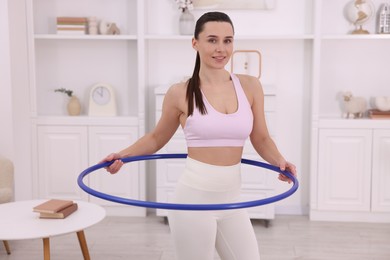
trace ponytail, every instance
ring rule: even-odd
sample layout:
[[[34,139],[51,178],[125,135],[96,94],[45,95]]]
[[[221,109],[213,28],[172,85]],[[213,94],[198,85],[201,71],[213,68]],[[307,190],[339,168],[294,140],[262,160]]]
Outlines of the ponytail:
[[[196,60],[194,69],[192,77],[187,81],[187,84],[186,99],[188,103],[188,116],[192,116],[194,109],[194,99],[195,101],[195,105],[197,109],[201,112],[202,115],[207,114],[207,110],[204,104],[201,91],[200,88],[200,80],[199,76],[200,66],[200,60],[199,53],[197,53],[196,56]]]

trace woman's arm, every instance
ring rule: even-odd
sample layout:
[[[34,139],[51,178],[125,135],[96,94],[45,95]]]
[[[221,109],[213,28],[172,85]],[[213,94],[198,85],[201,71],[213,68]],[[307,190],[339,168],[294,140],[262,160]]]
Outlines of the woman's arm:
[[[270,136],[267,126],[265,118],[264,103],[264,95],[260,81],[257,78],[249,76],[244,76],[242,81],[245,88],[248,93],[247,95],[250,101],[254,118],[252,131],[250,135],[250,139],[253,146],[257,153],[265,160],[271,164],[277,166],[282,170],[287,170],[296,176],[296,166],[286,160],[279,151],[276,145]],[[279,175],[279,179],[285,181],[291,181],[283,175]]]
[[[152,154],[161,149],[172,137],[176,131],[180,123],[179,119],[182,112],[179,107],[179,100],[185,99],[185,96],[181,96],[180,85],[173,85],[167,92],[164,98],[162,109],[162,114],[155,128],[150,132],[146,134],[134,143],[117,153],[110,154],[102,160],[102,162],[115,160],[116,161],[107,168],[107,171],[111,173],[117,173],[123,164],[123,162],[118,159],[130,156],[134,156]]]

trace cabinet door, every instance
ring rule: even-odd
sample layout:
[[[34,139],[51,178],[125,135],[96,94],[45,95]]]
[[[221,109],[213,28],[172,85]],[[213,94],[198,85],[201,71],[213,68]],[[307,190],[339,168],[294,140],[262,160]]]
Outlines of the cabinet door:
[[[82,170],[86,168],[88,164],[87,157],[88,152],[87,133],[87,128],[82,126],[78,127],[72,126],[38,126],[38,168],[39,198],[59,198],[76,200],[77,199],[87,199],[87,194],[81,190],[77,184],[77,179]]]
[[[390,182],[390,130],[374,130],[373,147],[373,161],[372,184],[372,211],[377,212],[390,212],[390,188],[389,190]]]
[[[352,211],[370,211],[371,166],[371,146],[372,130],[336,129],[321,129],[319,133],[319,157],[318,180],[318,209],[323,210]]]
[[[120,197],[134,199],[136,200],[143,199],[143,185],[141,175],[139,171],[139,165],[141,162],[126,163],[117,174],[113,175],[109,174],[105,169],[102,169],[95,171],[89,175],[90,181],[90,187],[104,193]],[[90,165],[94,165],[100,162],[104,157],[113,152],[118,152],[134,142],[135,142],[138,136],[138,132],[137,127],[105,127],[91,126],[89,129],[89,161]],[[116,203],[104,200],[91,196],[90,200],[106,207],[108,214],[125,215],[143,215],[145,210],[142,208],[137,208]]]

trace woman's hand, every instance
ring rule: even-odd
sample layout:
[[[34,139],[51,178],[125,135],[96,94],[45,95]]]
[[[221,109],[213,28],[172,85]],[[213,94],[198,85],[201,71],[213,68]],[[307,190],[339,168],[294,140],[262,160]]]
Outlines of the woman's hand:
[[[120,161],[121,157],[120,155],[116,153],[111,153],[113,154],[110,154],[101,161],[100,163],[107,162],[115,160],[110,166],[104,168],[109,172],[109,173],[114,174],[118,172],[120,170],[124,163],[121,160]]]
[[[296,168],[296,166],[291,163],[287,161],[282,161],[279,165],[280,170],[284,171],[288,171],[289,172],[295,177],[297,177]],[[292,182],[292,180],[286,176],[282,174],[279,174],[278,179],[282,181],[284,181],[290,183]]]

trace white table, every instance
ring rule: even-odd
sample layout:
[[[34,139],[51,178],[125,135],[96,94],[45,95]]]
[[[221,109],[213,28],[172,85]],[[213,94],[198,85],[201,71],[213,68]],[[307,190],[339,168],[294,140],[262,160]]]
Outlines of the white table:
[[[43,238],[44,258],[46,260],[50,260],[50,245],[49,238],[55,236],[76,232],[83,255],[85,259],[90,259],[88,248],[83,230],[103,220],[106,214],[104,209],[100,206],[88,202],[80,201],[75,201],[78,205],[78,210],[73,213],[64,219],[39,219],[39,213],[33,212],[33,207],[47,200],[30,200],[26,201],[20,201],[0,204],[0,240],[17,240]]]

